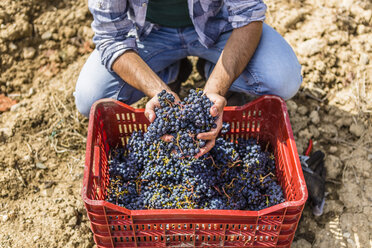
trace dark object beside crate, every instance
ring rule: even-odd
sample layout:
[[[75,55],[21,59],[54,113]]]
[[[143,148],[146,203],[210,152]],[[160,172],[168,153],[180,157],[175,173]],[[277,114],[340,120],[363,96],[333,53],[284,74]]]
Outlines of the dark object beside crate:
[[[146,130],[149,123],[145,117],[142,109],[134,109],[127,105],[111,99],[97,101],[93,106],[90,115],[82,195],[87,211],[96,244],[100,247],[290,247],[305,203],[307,199],[307,191],[298,156],[285,103],[281,98],[274,96],[264,96],[241,107],[225,107],[224,121],[230,123],[231,129],[225,136],[232,138],[241,137],[252,137],[257,138],[261,145],[270,144],[270,149],[275,153],[278,179],[282,187],[286,198],[285,202],[260,211],[218,210],[129,210],[104,201],[109,180],[107,155],[111,147],[124,146],[133,131],[138,130]]]

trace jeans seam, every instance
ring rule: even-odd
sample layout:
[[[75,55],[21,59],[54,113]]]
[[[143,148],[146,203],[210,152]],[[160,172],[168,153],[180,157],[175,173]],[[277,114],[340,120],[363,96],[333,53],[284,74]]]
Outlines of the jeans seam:
[[[124,82],[119,88],[118,86],[118,91],[117,89],[114,95],[114,99],[116,100],[120,100],[118,99],[120,91],[122,90],[125,85],[126,84],[127,84],[124,80]]]
[[[254,80],[254,84],[253,87],[254,85],[253,93],[257,95],[259,95],[260,90],[259,90],[261,86],[257,77],[251,70],[247,69],[246,69],[251,75]]]
[[[165,51],[179,50],[181,49],[175,48],[171,49],[163,49],[154,53],[150,56],[146,58],[147,57],[142,58],[147,64],[147,61],[151,59],[155,56],[160,54],[161,53]],[[183,47],[182,49],[184,49]]]

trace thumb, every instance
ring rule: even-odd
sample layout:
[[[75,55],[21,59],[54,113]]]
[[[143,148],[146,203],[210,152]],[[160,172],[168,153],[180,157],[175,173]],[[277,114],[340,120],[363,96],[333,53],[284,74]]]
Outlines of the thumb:
[[[214,117],[218,115],[218,110],[216,106],[214,104],[210,109],[210,114]]]

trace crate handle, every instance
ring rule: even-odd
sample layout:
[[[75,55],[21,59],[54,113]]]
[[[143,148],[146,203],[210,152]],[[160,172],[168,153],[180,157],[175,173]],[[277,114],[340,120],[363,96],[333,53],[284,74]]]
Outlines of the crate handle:
[[[100,147],[97,145],[95,145],[94,150],[94,166],[92,166],[93,174],[93,176],[98,178],[99,180],[100,178],[100,168],[101,158]]]

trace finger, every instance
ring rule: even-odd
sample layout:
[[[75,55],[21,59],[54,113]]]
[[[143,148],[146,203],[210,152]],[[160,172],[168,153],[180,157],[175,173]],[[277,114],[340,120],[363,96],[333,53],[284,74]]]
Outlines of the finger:
[[[154,113],[155,106],[156,108],[156,103],[154,101],[150,100],[146,105],[145,112],[146,113],[144,113],[147,119],[151,122],[153,122],[156,116],[155,111]]]
[[[208,141],[206,145],[202,148],[201,147],[199,153],[195,155],[195,158],[198,158],[202,156],[208,152],[214,147],[215,143],[215,139]]]
[[[213,139],[217,137],[218,133],[219,130],[216,127],[215,129],[211,129],[211,131],[202,133],[200,133],[197,135],[197,139],[208,140],[209,140]]]
[[[214,104],[210,109],[210,114],[214,117],[218,115],[218,110],[216,106]]]
[[[212,128],[209,132],[199,133],[197,136],[198,139],[209,140],[215,138],[216,138],[220,131],[222,127],[222,115],[220,115],[216,121],[217,127],[213,129]]]
[[[171,142],[174,138],[174,136],[172,135],[166,134],[162,136],[161,139],[162,140],[165,142]]]

